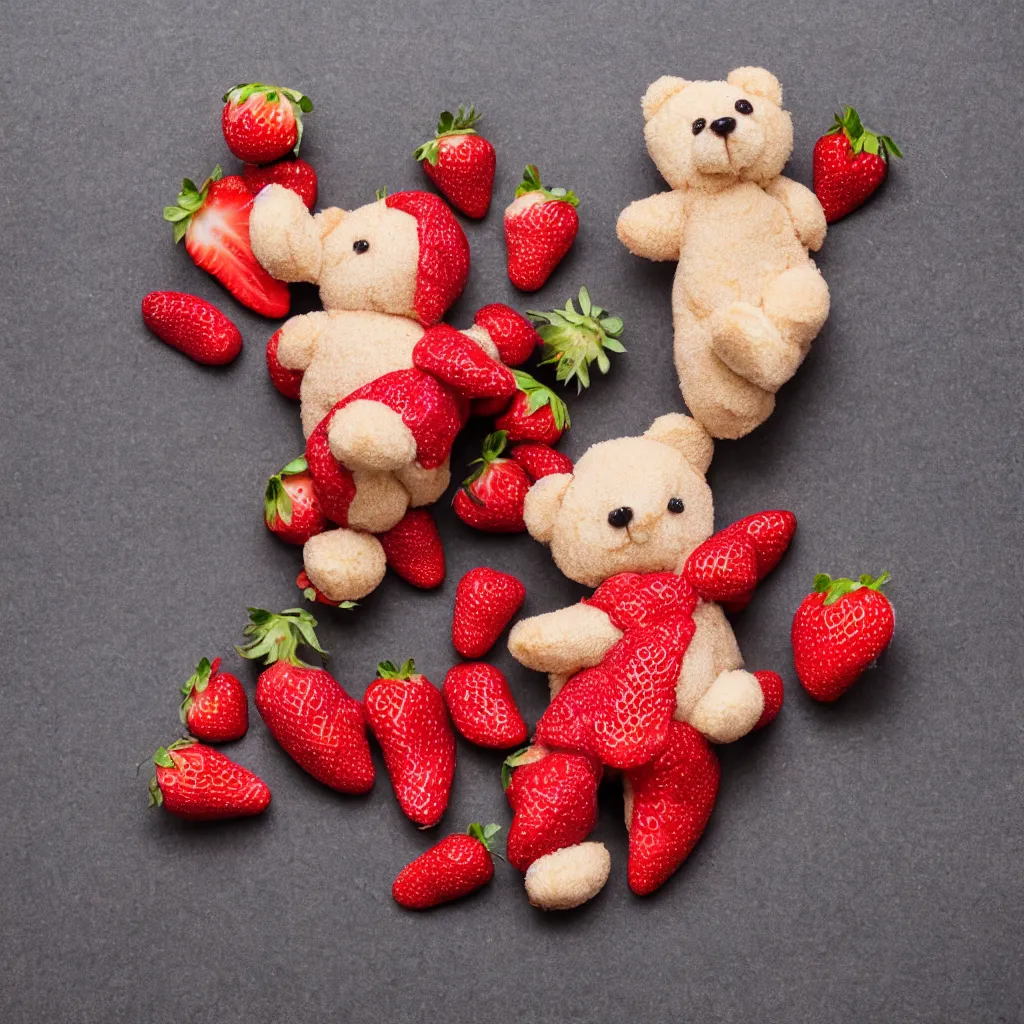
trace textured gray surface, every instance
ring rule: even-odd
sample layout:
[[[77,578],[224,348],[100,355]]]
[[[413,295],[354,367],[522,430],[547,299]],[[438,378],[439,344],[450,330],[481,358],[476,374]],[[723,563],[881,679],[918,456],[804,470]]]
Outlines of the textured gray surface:
[[[1010,0],[869,2],[519,4],[486,12],[473,3],[228,5],[35,2],[6,12],[0,48],[4,258],[2,375],[5,665],[0,763],[0,1017],[6,1022],[518,1019],[536,1021],[1010,1022],[1024,1020],[1022,953],[1021,425],[1020,8]],[[232,163],[218,132],[218,96],[233,82],[257,77],[303,87],[316,101],[303,154],[319,169],[323,202],[360,205],[377,189],[423,186],[410,154],[444,105],[473,100],[499,153],[496,210],[468,229],[475,262],[470,286],[450,320],[462,326],[481,303],[559,304],[582,283],[626,319],[629,355],[573,409],[569,454],[680,406],[670,355],[669,269],[631,258],[613,237],[617,211],[660,186],[643,148],[638,98],[659,73],[714,78],[743,63],[763,63],[782,78],[798,139],[790,173],[809,182],[811,143],[844,101],[896,137],[908,156],[872,205],[832,230],[820,261],[834,294],[832,318],[769,424],[744,441],[719,445],[711,475],[721,524],[761,507],[792,507],[802,523],[790,555],[736,625],[749,664],[785,673],[788,703],[773,729],[723,751],[724,782],[712,825],[691,860],[657,896],[640,902],[627,891],[621,800],[609,789],[598,834],[614,853],[607,890],[578,914],[545,918],[527,906],[519,877],[506,864],[478,897],[422,917],[400,912],[387,895],[396,870],[433,840],[402,819],[383,774],[368,800],[343,800],[302,774],[276,747],[259,720],[230,752],[269,781],[275,800],[265,819],[196,829],[144,809],[149,753],[176,733],[175,691],[200,655],[221,653],[249,686],[257,675],[232,655],[248,604],[292,605],[298,553],[272,541],[259,521],[263,480],[300,448],[296,409],[270,389],[261,352],[273,326],[245,312],[174,248],[160,212],[182,177]],[[480,562],[517,570],[528,586],[528,613],[559,607],[579,595],[532,540],[474,535],[441,506],[450,573],[443,591],[423,596],[392,578],[354,615],[323,614],[321,634],[341,682],[360,695],[379,659],[411,656],[438,683],[453,658],[446,638],[454,580]],[[812,706],[794,683],[788,622],[815,570],[859,572],[891,570],[899,631],[883,663],[836,707]],[[538,298],[517,298],[503,275],[500,210],[528,159],[583,198],[579,244]],[[190,289],[217,302],[242,326],[247,350],[226,372],[201,369],[146,335],[138,302],[152,288]],[[493,755],[463,745],[446,830],[476,819],[508,822]],[[513,668],[504,650],[499,657],[531,722],[546,703],[542,678]],[[453,462],[464,467],[477,438],[462,438]]]

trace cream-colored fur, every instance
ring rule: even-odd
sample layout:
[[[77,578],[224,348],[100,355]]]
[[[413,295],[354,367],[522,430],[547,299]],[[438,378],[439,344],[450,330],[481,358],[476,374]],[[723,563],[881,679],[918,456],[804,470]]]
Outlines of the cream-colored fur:
[[[775,77],[762,68],[739,68],[724,81],[697,83],[666,75],[651,85],[642,102],[648,151],[672,190],[633,203],[619,216],[618,237],[635,254],[649,259],[679,261],[672,294],[675,360],[684,399],[691,413],[713,437],[738,438],[760,425],[774,410],[775,392],[794,374],[830,310],[828,288],[807,252],[821,248],[827,228],[823,212],[813,192],[781,174],[792,150],[793,136],[789,113],[781,108],[782,89]],[[719,135],[711,125],[722,118],[732,118],[736,128]],[[735,108],[743,99],[753,107],[748,115]],[[701,119],[706,125],[696,134],[693,126]]]
[[[611,865],[610,855],[604,844],[597,842],[586,842],[563,848],[539,858],[530,865],[525,874],[525,885],[530,904],[543,910],[565,910],[577,907],[594,897],[604,886],[609,876]]]

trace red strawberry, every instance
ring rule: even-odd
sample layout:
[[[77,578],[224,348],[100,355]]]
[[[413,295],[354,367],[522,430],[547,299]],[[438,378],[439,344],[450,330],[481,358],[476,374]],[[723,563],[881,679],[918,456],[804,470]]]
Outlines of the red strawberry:
[[[781,708],[784,698],[784,687],[782,678],[775,672],[764,670],[753,673],[761,687],[764,699],[764,706],[761,717],[755,725],[753,731],[763,728],[774,720]]]
[[[163,806],[171,813],[190,820],[201,821],[255,815],[264,811],[270,802],[271,794],[265,783],[254,774],[212,748],[187,737],[158,749],[153,759],[156,766],[155,775],[149,785],[149,806]]]
[[[814,583],[814,591],[803,600],[794,617],[791,633],[795,667],[800,682],[813,698],[827,702],[837,700],[884,651],[892,639],[895,625],[893,607],[880,589],[889,580],[889,574],[884,572],[876,578],[864,574],[858,581],[842,578],[833,580],[826,574],[816,575]]]
[[[246,164],[243,168],[243,177],[254,196],[269,184],[277,183],[297,193],[307,208],[311,211],[315,208],[318,191],[318,181],[316,173],[312,166],[302,159],[285,159],[263,167],[253,164]]]
[[[316,588],[312,583],[304,569],[299,572],[296,578],[296,584],[303,593],[304,598],[312,602],[320,603],[337,608],[350,609],[357,606],[357,602],[347,601],[339,601],[329,598]]]
[[[533,441],[551,445],[556,443],[571,423],[565,402],[546,386],[540,383],[529,374],[519,370],[513,370],[518,390],[505,414],[495,422],[495,427],[506,432],[509,442]]]
[[[174,225],[174,242],[185,239],[185,247],[195,264],[218,279],[239,302],[263,316],[277,318],[287,315],[290,305],[290,294],[287,284],[271,277],[258,262],[252,252],[249,239],[249,221],[254,197],[241,176],[222,177],[221,167],[217,166],[209,178],[199,188],[189,179],[184,179],[176,205],[163,208],[163,217]]]
[[[265,494],[264,520],[269,530],[288,543],[302,545],[311,537],[323,532],[328,524],[320,510],[305,457],[301,456],[290,462],[276,474],[269,478]]]
[[[525,743],[528,733],[527,727],[517,707],[507,680],[498,668],[482,662],[469,662],[454,666],[447,674],[442,689],[455,729],[468,741],[482,747],[505,749]]]
[[[249,608],[251,622],[243,632],[252,638],[246,646],[237,648],[242,657],[262,660],[268,667],[259,676],[255,697],[256,707],[272,735],[297,764],[320,782],[342,793],[361,794],[372,788],[375,774],[366,733],[363,709],[359,701],[352,698],[326,670],[305,665],[297,656],[298,645],[305,644],[324,655],[315,633],[316,619],[304,609],[289,609],[277,614],[254,608]]]
[[[627,810],[629,829],[628,881],[632,891],[638,895],[647,895],[659,888],[682,864],[702,834],[715,804],[720,773],[717,758],[708,743],[698,731],[688,724],[672,721],[668,743],[657,758],[627,774]]]
[[[507,853],[509,863],[524,873],[534,861],[549,853],[582,842],[596,825],[598,812],[597,793],[602,774],[601,766],[584,755],[564,752],[548,752],[541,747],[533,746],[508,758],[503,765],[502,777],[509,803],[514,813],[508,836]]]
[[[545,444],[533,443],[526,443],[515,446],[511,451],[511,457],[522,466],[531,480],[535,481],[547,475],[563,473],[572,473],[574,468],[572,460],[567,456]]]
[[[487,567],[479,567],[466,572],[457,586],[453,611],[452,642],[459,654],[468,658],[480,658],[489,651],[524,601],[526,587],[515,577]]]
[[[499,416],[507,409],[511,402],[511,395],[492,398],[473,399],[471,403],[471,415],[478,417],[490,419]]]
[[[513,395],[517,385],[513,372],[487,355],[476,342],[448,325],[440,324],[426,330],[413,349],[412,357],[414,366],[433,375],[467,398],[505,397]]]
[[[211,663],[207,658],[203,658],[192,675],[181,689],[183,699],[180,709],[180,720],[196,738],[205,742],[225,742],[239,739],[246,733],[248,725],[248,710],[246,694],[239,680],[232,674],[220,671],[221,658],[217,658]]]
[[[303,130],[302,115],[312,111],[313,105],[309,97],[296,90],[260,83],[236,85],[223,96],[222,130],[229,149],[240,160],[257,164],[267,164],[284,156],[290,151],[298,155]]]
[[[425,909],[466,896],[489,882],[495,873],[490,848],[490,841],[501,828],[493,823],[485,827],[473,822],[464,834],[449,835],[410,863],[399,874],[391,887],[394,900],[407,909]]]
[[[827,222],[832,223],[860,207],[880,186],[887,176],[889,155],[901,158],[903,154],[889,136],[877,134],[864,127],[856,111],[851,107],[846,107],[842,115],[835,115],[835,124],[815,144],[813,154],[813,188],[823,208]]]
[[[456,761],[455,742],[441,693],[422,675],[416,674],[413,660],[408,660],[398,669],[390,661],[378,665],[378,677],[366,691],[364,698],[367,720],[381,747],[396,796],[404,813],[421,828],[438,824],[447,807]]]
[[[212,304],[190,294],[170,291],[160,291],[147,294],[142,301],[142,314],[145,325],[163,341],[201,364],[222,365],[232,362],[241,351],[243,342],[238,328]]]
[[[453,508],[457,516],[468,525],[485,532],[511,533],[522,532],[526,529],[523,514],[525,496],[530,486],[530,481],[522,467],[515,461],[500,457],[506,446],[506,434],[502,431],[497,431],[487,436],[483,444],[482,457],[472,463],[479,466],[465,481],[453,500]]]
[[[276,389],[287,398],[299,400],[303,371],[287,369],[278,360],[277,351],[281,333],[280,329],[272,335],[267,344],[266,351],[266,358],[268,370],[271,380]]]
[[[581,287],[578,294],[579,310],[570,298],[563,309],[556,309],[548,312],[528,311],[528,315],[539,325],[537,330],[544,346],[540,365],[556,365],[556,381],[568,384],[575,378],[578,392],[590,385],[590,365],[596,362],[601,373],[607,374],[611,366],[608,352],[621,354],[627,352],[620,340],[624,329],[624,323],[620,317],[607,315],[606,309],[593,303],[586,287]]]
[[[702,597],[713,602],[742,604],[748,601],[758,582],[758,564],[756,548],[750,539],[742,535],[724,536],[720,533],[714,535],[700,545],[691,553],[684,566],[683,574]]]
[[[480,218],[485,216],[490,205],[496,162],[495,151],[491,143],[478,134],[474,126],[480,117],[472,106],[467,111],[461,106],[456,114],[446,111],[441,113],[434,139],[418,147],[413,158],[420,162],[426,174],[453,205],[469,217]]]
[[[526,361],[534,351],[542,345],[542,340],[530,321],[508,306],[501,303],[493,303],[480,308],[474,316],[474,325],[483,328],[498,349],[501,360],[508,366],[517,366]]]
[[[389,566],[403,579],[420,589],[434,589],[444,581],[446,570],[444,552],[440,536],[431,513],[424,507],[409,510],[399,523],[390,530],[378,536]]]
[[[513,285],[524,291],[536,291],[542,286],[571,247],[578,232],[579,218],[576,209],[579,202],[573,192],[562,188],[550,189],[543,188],[536,165],[528,165],[513,202],[505,211],[504,227],[508,256],[508,275]]]

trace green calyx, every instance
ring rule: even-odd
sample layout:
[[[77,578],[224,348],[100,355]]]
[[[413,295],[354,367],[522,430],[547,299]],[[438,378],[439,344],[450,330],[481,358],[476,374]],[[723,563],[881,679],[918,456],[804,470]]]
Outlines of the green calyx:
[[[193,745],[197,742],[192,736],[185,736],[173,742],[166,747],[160,747],[153,756],[154,765],[165,768],[174,768],[174,762],[170,755],[170,751],[184,749]],[[161,806],[163,802],[163,796],[156,779],[155,775],[151,779],[148,786],[148,807]]]
[[[455,114],[449,111],[443,111],[440,116],[434,139],[423,144],[414,151],[414,159],[421,162],[425,160],[433,166],[437,164],[439,156],[439,140],[446,137],[477,134],[474,124],[481,119],[472,105],[467,109],[461,105]]]
[[[291,523],[293,507],[292,501],[285,488],[283,482],[284,477],[300,474],[307,471],[308,467],[305,456],[300,456],[290,462],[276,474],[268,479],[265,495],[265,521],[268,527],[273,529],[275,523],[278,519],[287,525]]]
[[[849,141],[854,155],[865,152],[880,156],[884,161],[891,155],[901,159],[903,154],[889,135],[879,135],[864,126],[855,108],[846,106],[842,115],[834,114],[835,122],[826,134],[844,133]]]
[[[476,467],[463,482],[463,489],[467,495],[475,504],[484,504],[471,490],[471,485],[482,476],[490,465],[496,461],[502,461],[501,456],[506,447],[508,438],[507,431],[499,430],[487,435],[483,443],[481,457],[469,464]]]
[[[555,425],[559,430],[567,429],[571,424],[569,413],[564,401],[549,388],[524,371],[513,369],[512,373],[516,380],[518,389],[527,396],[527,413],[531,415],[546,406],[550,407]]]
[[[579,310],[570,298],[564,308],[548,312],[528,310],[527,315],[538,325],[537,330],[544,343],[540,365],[556,364],[556,380],[567,384],[576,379],[578,393],[590,385],[590,365],[596,362],[601,374],[607,374],[611,365],[607,352],[626,353],[620,340],[624,327],[622,318],[607,315],[603,308],[592,303],[587,287],[581,287],[578,294]]]
[[[493,823],[483,826],[479,823],[475,822],[470,824],[467,830],[467,834],[482,844],[488,852],[492,852],[490,842],[494,837],[501,830],[501,826]]]
[[[517,187],[515,194],[516,198],[529,193],[540,192],[546,199],[567,202],[575,207],[579,205],[579,200],[572,191],[561,188],[548,189],[543,186],[536,165],[531,164],[526,167],[524,171],[523,179]]]
[[[503,789],[507,790],[512,778],[513,769],[526,762],[524,757],[531,748],[529,745],[516,751],[504,760],[501,767],[501,781]]]
[[[184,178],[175,206],[166,206],[163,211],[163,218],[174,225],[173,234],[175,243],[179,242],[185,234],[193,214],[199,211],[205,203],[211,184],[221,178],[223,174],[222,168],[217,164],[207,179],[198,188],[190,178]]]
[[[262,609],[249,607],[248,610],[251,622],[243,629],[243,634],[253,639],[244,646],[236,645],[236,649],[242,657],[252,660],[263,658],[263,665],[271,665],[280,661],[303,667],[311,667],[296,656],[299,645],[308,645],[325,658],[327,653],[321,646],[315,634],[316,620],[309,611],[301,608],[286,609],[276,614]]]
[[[209,659],[203,657],[199,663],[195,671],[180,689],[183,699],[180,706],[179,715],[182,724],[187,724],[187,716],[194,702],[194,694],[203,692],[208,686],[214,670]]]
[[[283,99],[290,104],[295,118],[297,135],[296,143],[292,151],[294,156],[298,156],[303,134],[303,124],[302,115],[313,111],[313,102],[309,97],[297,90],[258,82],[236,85],[224,95],[223,101],[237,105],[243,104],[254,95],[262,95],[266,103],[278,103]]]
[[[387,195],[387,187],[376,189],[375,194],[375,199],[378,201],[382,201],[386,199]]]
[[[863,589],[868,589],[880,591],[883,585],[891,579],[890,574],[884,570],[879,576],[874,578],[868,574],[861,575],[857,581],[846,578],[833,579],[826,573],[817,574],[814,579],[814,592],[825,594],[823,606],[829,606],[834,604],[847,594]]]
[[[413,659],[408,659],[399,666],[390,661],[386,661],[379,663],[377,668],[378,678],[385,679],[393,679],[407,681],[415,674],[415,663]]]

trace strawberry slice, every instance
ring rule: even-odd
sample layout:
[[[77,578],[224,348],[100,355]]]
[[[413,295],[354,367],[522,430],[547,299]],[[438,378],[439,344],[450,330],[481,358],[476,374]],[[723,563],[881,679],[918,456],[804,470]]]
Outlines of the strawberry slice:
[[[290,294],[287,284],[271,277],[256,260],[249,242],[249,220],[254,196],[241,176],[222,177],[222,169],[216,165],[212,174],[198,187],[189,179],[185,178],[175,206],[164,207],[163,218],[174,224],[174,242],[185,239],[185,247],[194,263],[214,276],[239,302],[263,316],[276,319],[286,316],[290,307]]]

